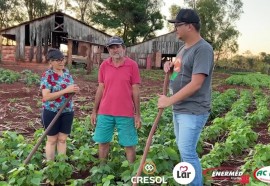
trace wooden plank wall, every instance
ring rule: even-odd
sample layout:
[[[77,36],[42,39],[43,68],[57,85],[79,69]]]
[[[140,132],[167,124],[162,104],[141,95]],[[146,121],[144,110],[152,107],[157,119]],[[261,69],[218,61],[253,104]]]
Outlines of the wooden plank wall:
[[[46,45],[42,46],[42,41],[48,41],[48,38],[51,37],[51,33],[54,29],[55,25],[55,15],[51,15],[53,16],[48,17],[45,19],[38,20],[30,23],[30,44],[31,48],[30,51],[30,55],[29,60],[31,61],[35,58],[38,63],[40,63],[42,62],[43,54],[44,56],[47,52],[48,48],[48,42],[44,42],[45,44]],[[36,54],[34,57],[34,42],[36,39]]]
[[[25,42],[25,28],[24,26],[20,26],[15,29],[16,41],[15,58],[16,61],[24,61],[25,57],[24,52],[25,52],[24,48]]]
[[[20,28],[19,32],[21,37],[20,36],[19,49],[19,56],[21,61],[24,61],[25,57],[25,47],[24,49],[25,43],[25,27],[20,27]]]
[[[47,54],[48,46],[48,42],[43,41],[48,41],[51,36],[51,32],[54,31],[55,25],[55,17],[56,13],[43,19],[38,19],[28,23],[10,29],[3,32],[2,34],[16,35],[16,41],[15,58],[16,62],[23,61],[26,59],[25,54],[26,53],[25,48],[25,29],[27,24],[29,24],[30,52],[27,57],[30,62],[35,61],[42,64],[43,59],[43,55]],[[64,17],[64,32],[68,32],[68,37],[73,39],[89,41],[98,44],[102,45],[106,45],[107,42],[110,36],[104,33],[86,25],[67,16],[63,15]],[[43,47],[43,42],[45,44]]]
[[[102,32],[91,28],[79,22],[75,21],[69,17],[65,16],[64,17],[64,31],[67,32],[68,32],[68,37],[76,40],[83,40],[91,42],[102,45],[106,45],[107,42],[110,37],[110,36],[105,34]]]
[[[131,57],[133,59],[138,63],[140,67],[146,67],[146,58],[149,54],[155,54],[159,51],[161,54],[166,54],[175,55],[179,49],[183,44],[183,42],[180,42],[176,37],[175,33],[172,32],[155,38],[138,44],[128,47],[127,48],[127,55]]]
[[[29,23],[29,31],[30,45],[31,47],[29,57],[30,63],[32,60],[36,61],[40,63],[42,62],[42,55],[46,53],[47,53],[48,46],[47,42],[45,42],[44,51],[42,45],[42,41],[47,41],[54,27],[55,22],[54,15],[51,16],[45,18],[47,19],[40,19]],[[20,61],[25,61],[25,34],[26,36],[25,29],[26,25],[22,23],[22,25],[13,28],[4,32],[7,34],[16,35],[16,42],[15,59],[17,62]],[[37,46],[36,56],[34,56],[34,41],[36,41],[36,48]]]
[[[16,30],[16,34],[15,32],[16,37],[16,41],[15,54],[15,60],[16,62],[20,60],[20,27],[17,27]]]

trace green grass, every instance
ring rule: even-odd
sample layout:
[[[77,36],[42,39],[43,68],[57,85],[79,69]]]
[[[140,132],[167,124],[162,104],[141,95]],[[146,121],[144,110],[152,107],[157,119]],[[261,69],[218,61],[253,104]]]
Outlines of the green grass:
[[[85,81],[90,80],[97,81],[98,77],[98,70],[100,70],[96,67],[94,67],[94,69],[90,72],[92,73],[83,75],[84,80],[87,80]]]
[[[165,74],[163,70],[150,70],[140,69],[140,74],[142,79],[158,80],[163,80],[164,78],[164,74]]]

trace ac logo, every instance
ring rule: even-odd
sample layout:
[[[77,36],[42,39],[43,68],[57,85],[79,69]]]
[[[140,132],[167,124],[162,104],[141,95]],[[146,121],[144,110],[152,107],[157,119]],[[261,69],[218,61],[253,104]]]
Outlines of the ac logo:
[[[254,172],[254,178],[256,178],[256,179],[266,183],[270,183],[270,166],[265,166],[267,167],[263,167],[259,169],[256,169]]]
[[[192,182],[194,180],[195,176],[195,170],[193,166],[189,163],[185,162],[181,162],[176,165],[173,170],[173,176],[176,182],[180,184],[188,184]]]

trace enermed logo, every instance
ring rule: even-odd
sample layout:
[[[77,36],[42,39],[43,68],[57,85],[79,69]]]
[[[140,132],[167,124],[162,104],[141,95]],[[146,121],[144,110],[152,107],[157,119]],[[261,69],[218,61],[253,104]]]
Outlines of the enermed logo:
[[[232,167],[217,167],[215,168],[210,168],[203,170],[203,175],[205,176],[205,180],[208,180],[212,182],[213,183],[222,181],[223,182],[229,184],[235,183],[239,183],[244,185],[249,183],[249,175],[245,174],[245,176],[242,171]]]
[[[162,176],[153,176],[153,175],[156,171],[156,165],[151,161],[146,161],[143,166],[143,171],[146,176],[132,177],[131,180],[132,183],[146,183],[155,184],[168,183],[164,180],[166,179]]]
[[[185,162],[181,162],[176,165],[173,170],[173,176],[176,182],[180,184],[188,184],[192,182],[194,180],[195,176],[195,170],[193,166],[189,163]]]
[[[254,171],[254,177],[259,180],[266,183],[270,183],[270,166],[265,166],[267,167],[263,167]]]

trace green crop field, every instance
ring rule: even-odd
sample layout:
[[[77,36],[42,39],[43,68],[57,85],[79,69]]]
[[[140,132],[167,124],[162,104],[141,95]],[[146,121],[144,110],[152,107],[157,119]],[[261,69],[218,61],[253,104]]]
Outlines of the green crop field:
[[[43,132],[42,127],[36,127],[32,136],[24,135],[15,130],[2,130],[0,140],[0,185],[60,185],[131,185],[131,178],[135,176],[142,156],[148,135],[158,111],[157,106],[157,97],[154,90],[152,94],[148,93],[143,97],[148,97],[141,104],[142,129],[138,130],[139,142],[136,160],[133,164],[129,164],[125,157],[124,149],[117,143],[117,135],[113,139],[107,164],[100,164],[97,155],[98,151],[97,146],[92,140],[93,131],[89,115],[93,105],[87,96],[81,96],[75,100],[77,107],[87,114],[76,117],[68,143],[67,156],[57,156],[56,161],[44,163],[44,141],[27,166],[23,162],[32,149]],[[270,165],[270,136],[270,124],[269,96],[270,83],[269,76],[258,73],[247,73],[225,74],[229,78],[222,79],[222,73],[214,72],[212,102],[212,113],[203,131],[197,148],[203,169],[219,167],[229,167],[242,171],[246,175],[250,175],[250,185],[265,185],[264,183],[254,179],[253,172],[259,168]],[[176,145],[173,131],[172,114],[171,107],[164,110],[147,157],[147,161],[152,161],[156,166],[156,171],[153,176],[162,176],[167,183],[162,185],[177,185],[173,178],[172,171],[174,167],[181,159]],[[163,71],[144,71],[140,71],[145,82],[152,81],[162,86],[163,82]],[[2,78],[2,84],[12,83],[20,79],[18,74],[13,74],[9,71],[5,71],[5,78]],[[20,102],[23,98],[8,99],[10,105]],[[214,181],[209,179],[209,175],[205,175],[205,185],[210,185]],[[36,77],[26,70],[23,76],[29,73],[31,77]],[[150,87],[142,87],[142,91],[148,90]],[[0,126],[11,124],[3,122]],[[222,185],[222,182],[214,182],[218,185]],[[27,82],[37,82],[31,79]],[[6,76],[10,76],[9,80]]]

